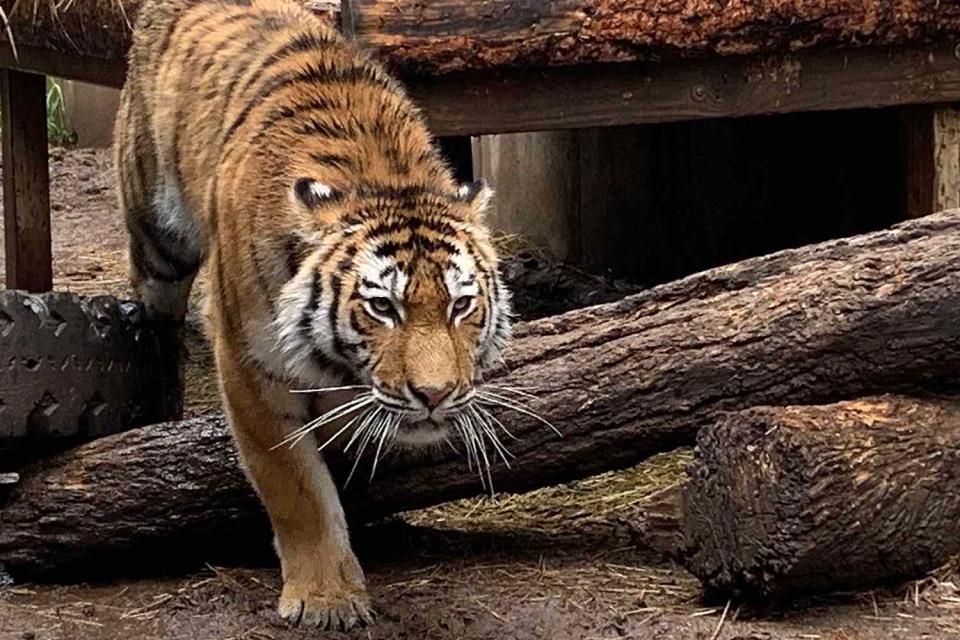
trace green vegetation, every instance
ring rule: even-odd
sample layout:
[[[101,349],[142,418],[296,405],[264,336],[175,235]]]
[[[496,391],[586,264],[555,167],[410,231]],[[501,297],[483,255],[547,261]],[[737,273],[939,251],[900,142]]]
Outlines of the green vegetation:
[[[75,142],[75,135],[69,123],[69,117],[66,110],[60,81],[47,77],[47,83],[46,104],[48,136],[50,143],[60,145]]]

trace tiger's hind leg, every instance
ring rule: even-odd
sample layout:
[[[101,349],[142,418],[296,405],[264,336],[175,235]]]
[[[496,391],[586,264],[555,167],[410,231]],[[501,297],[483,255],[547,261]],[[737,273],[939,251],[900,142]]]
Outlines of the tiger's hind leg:
[[[137,297],[142,301],[151,315],[159,319],[182,321],[186,313],[191,286],[202,261],[204,249],[189,212],[183,207],[178,185],[165,182],[158,172],[157,154],[143,110],[136,108],[136,89],[123,91],[115,132],[115,150],[114,157],[118,183],[118,200],[130,235],[129,254],[131,284]]]

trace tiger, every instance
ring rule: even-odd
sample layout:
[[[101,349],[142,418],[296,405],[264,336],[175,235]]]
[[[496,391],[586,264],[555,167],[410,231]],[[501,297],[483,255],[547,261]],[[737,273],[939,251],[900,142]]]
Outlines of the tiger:
[[[243,468],[269,516],[283,580],[278,615],[290,624],[345,630],[374,621],[362,569],[350,544],[344,509],[314,429],[318,421],[342,440],[376,424],[378,445],[433,446],[464,428],[466,412],[474,410],[481,374],[500,359],[511,330],[511,304],[487,216],[493,192],[484,181],[458,183],[405,88],[373,56],[294,0],[144,0],[138,9],[114,133],[118,201],[129,232],[130,286],[155,320],[183,323],[195,275],[205,265],[205,314],[223,405]],[[338,404],[321,393],[290,393],[294,390],[331,390],[351,388],[352,400]]]

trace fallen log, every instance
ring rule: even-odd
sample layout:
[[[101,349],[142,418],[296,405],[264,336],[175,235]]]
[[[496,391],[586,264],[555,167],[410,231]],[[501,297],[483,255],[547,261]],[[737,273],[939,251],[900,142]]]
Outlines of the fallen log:
[[[521,324],[502,368],[489,377],[494,384],[537,388],[530,405],[565,433],[560,439],[527,415],[500,414],[519,440],[509,444],[517,458],[510,468],[494,463],[492,480],[499,491],[521,491],[632,465],[650,454],[693,442],[697,429],[714,422],[726,412],[759,405],[832,402],[846,397],[955,384],[960,366],[960,210],[914,220],[885,231],[782,252],[715,269],[611,303]],[[214,416],[135,430],[105,438],[21,471],[24,479],[0,517],[0,560],[18,577],[41,574],[85,561],[118,557],[122,551],[166,559],[163,549],[181,544],[174,558],[188,550],[197,553],[242,540],[251,523],[263,520],[240,472],[221,418]],[[397,455],[382,463],[375,482],[352,484],[343,502],[356,518],[367,519],[481,493],[480,483],[458,454],[439,450],[417,459]]]
[[[694,459],[688,468],[689,480],[652,507],[640,524],[642,535],[651,545],[674,557],[702,581],[708,594],[726,599],[731,596],[762,598],[791,594],[845,590],[923,574],[941,565],[960,550],[960,401],[884,396],[820,406],[760,407],[737,412],[700,431]]]

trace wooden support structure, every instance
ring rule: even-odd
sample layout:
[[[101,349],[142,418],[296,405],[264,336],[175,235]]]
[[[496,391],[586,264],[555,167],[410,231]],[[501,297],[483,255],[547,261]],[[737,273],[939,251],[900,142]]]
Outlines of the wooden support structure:
[[[2,111],[2,151],[6,286],[11,289],[22,289],[33,292],[49,291],[52,287],[52,276],[46,108],[46,85],[44,76],[7,69],[0,69],[0,107]]]
[[[910,217],[916,217],[960,206],[960,108],[953,105],[920,105],[903,108],[901,115],[901,129],[904,181],[904,209]]]

